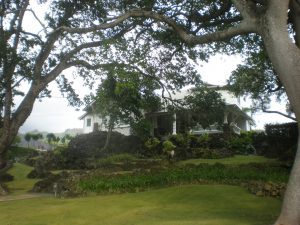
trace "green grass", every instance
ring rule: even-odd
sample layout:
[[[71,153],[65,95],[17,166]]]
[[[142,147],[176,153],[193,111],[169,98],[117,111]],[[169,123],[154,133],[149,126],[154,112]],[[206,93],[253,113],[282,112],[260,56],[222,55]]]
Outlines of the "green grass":
[[[29,179],[28,180],[27,175],[33,168],[23,164],[17,163],[16,162],[12,168],[8,170],[8,173],[14,176],[14,180],[6,183],[9,189],[12,193],[10,194],[14,195],[18,195],[27,193],[28,191],[32,189],[33,185],[39,180],[37,179]]]
[[[220,163],[228,165],[236,165],[252,163],[277,163],[279,162],[275,159],[271,159],[261,156],[257,156],[251,155],[247,156],[243,155],[235,155],[237,156],[227,158],[215,159],[192,159],[186,160],[179,162],[180,165],[189,164],[195,164],[197,165],[203,163],[211,164]]]
[[[261,198],[251,195],[245,190],[239,187],[223,185],[190,185],[186,186],[179,186],[146,192],[116,195],[100,196],[70,199],[64,199],[44,198],[6,202],[0,202],[0,220],[3,225],[93,225],[101,224],[106,225],[128,225],[137,224],[150,225],[154,224],[171,225],[260,225],[271,224],[275,219],[279,212],[281,202],[277,199],[265,198]]]

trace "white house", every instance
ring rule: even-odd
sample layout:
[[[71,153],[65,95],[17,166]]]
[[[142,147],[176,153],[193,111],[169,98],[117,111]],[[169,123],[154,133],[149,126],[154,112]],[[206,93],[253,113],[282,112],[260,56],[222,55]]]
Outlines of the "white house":
[[[249,130],[252,120],[246,113],[242,111],[242,107],[240,101],[241,100],[228,90],[218,89],[218,91],[226,103],[226,109],[224,113],[224,124],[228,124],[231,129],[236,133],[240,134],[240,131],[245,131]],[[158,112],[150,113],[146,113],[145,116],[147,118],[151,121],[152,127],[151,134],[149,135],[156,136],[162,136],[170,134],[174,134],[182,132],[182,121],[176,113],[172,113],[165,110]],[[82,115],[79,119],[83,120],[83,133],[89,133],[96,130],[106,131],[107,129],[105,126],[103,121],[100,116],[96,114],[92,104],[85,108],[86,113]],[[224,131],[221,128],[213,124],[208,129],[204,129],[200,126],[193,127],[190,132],[195,134],[208,133],[219,133]],[[125,135],[130,135],[130,126],[127,124],[120,124],[115,127],[114,131],[120,132]],[[171,98],[176,99],[182,99],[191,93],[191,90],[182,90],[181,92],[178,92]],[[210,88],[218,88],[218,86],[209,85]]]

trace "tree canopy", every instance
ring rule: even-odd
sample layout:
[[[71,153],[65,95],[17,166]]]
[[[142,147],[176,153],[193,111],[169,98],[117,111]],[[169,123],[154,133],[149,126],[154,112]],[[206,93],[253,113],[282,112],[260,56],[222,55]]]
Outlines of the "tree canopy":
[[[50,95],[49,84],[56,80],[64,93],[66,93],[72,105],[76,105],[79,99],[69,82],[67,77],[62,75],[65,70],[72,67],[77,68],[77,76],[82,76],[87,84],[93,83],[93,79],[106,67],[116,63],[121,64],[123,68],[133,65],[142,67],[141,73],[146,71],[158,81],[164,76],[165,80],[159,84],[163,87],[169,87],[168,81],[174,84],[184,84],[190,61],[206,60],[210,55],[220,52],[229,54],[236,53],[244,54],[250,51],[260,51],[262,43],[274,70],[286,92],[296,117],[300,118],[300,100],[299,96],[300,84],[300,52],[299,48],[300,38],[300,7],[299,0],[187,0],[179,1],[137,0],[95,1],[85,0],[67,1],[49,0],[49,9],[44,20],[37,17],[31,8],[29,0],[12,0],[0,2],[0,94],[1,106],[0,168],[5,167],[5,155],[19,128],[29,116],[36,99]],[[284,200],[281,214],[276,224],[300,225],[300,178],[300,154],[297,154]],[[40,25],[41,31],[36,32],[24,27],[24,17],[30,12]],[[139,46],[133,56],[126,57],[127,46]],[[24,80],[30,84],[28,92],[17,89]],[[14,98],[17,94],[24,97],[21,104],[14,107]],[[181,75],[171,72],[177,66]],[[154,50],[146,54],[142,52],[144,48]],[[140,61],[136,58],[139,54],[144,59]],[[163,74],[160,68],[164,65],[170,65],[164,67]],[[168,64],[177,60],[179,64]],[[122,43],[126,44],[123,50]]]

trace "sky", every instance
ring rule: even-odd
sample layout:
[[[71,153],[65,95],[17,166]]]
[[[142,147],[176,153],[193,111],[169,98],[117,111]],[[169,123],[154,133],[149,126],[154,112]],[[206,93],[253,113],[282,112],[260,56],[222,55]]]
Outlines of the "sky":
[[[78,111],[74,108],[68,105],[68,101],[62,97],[56,86],[52,84],[50,88],[52,91],[52,98],[43,99],[41,102],[36,101],[31,115],[20,129],[21,134],[34,130],[59,133],[71,128],[83,128],[83,121],[79,120],[79,118],[83,113],[82,108]],[[203,62],[198,67],[199,72],[203,80],[204,81],[211,84],[222,85],[226,84],[226,81],[229,77],[231,73],[242,60],[239,56],[230,56],[218,55],[211,58],[208,63]],[[257,125],[252,129],[263,129],[265,123],[271,123],[286,122],[290,120],[284,118],[284,117],[273,114],[256,113],[253,117]],[[32,31],[38,31],[42,28],[37,24],[35,19],[29,14],[28,14],[25,21],[24,26],[28,28]],[[82,81],[76,79],[75,84],[75,89],[82,98],[86,94],[91,92],[89,89],[82,86]],[[44,11],[43,7],[47,7],[34,5],[35,1],[31,0],[32,7],[41,19]],[[280,103],[272,103],[272,109],[277,109],[282,110],[284,109]],[[244,106],[249,106],[249,101],[244,102]],[[23,89],[27,88],[29,84],[24,84]],[[66,73],[72,76],[70,71]]]

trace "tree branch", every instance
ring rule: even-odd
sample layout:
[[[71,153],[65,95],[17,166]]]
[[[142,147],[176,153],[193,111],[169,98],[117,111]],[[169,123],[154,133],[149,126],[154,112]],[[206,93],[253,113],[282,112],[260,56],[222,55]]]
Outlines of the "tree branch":
[[[216,32],[198,36],[187,33],[184,29],[177,25],[175,21],[161,14],[155,13],[156,12],[138,10],[134,10],[128,13],[130,13],[132,17],[142,17],[151,18],[158,21],[163,22],[169,25],[180,37],[184,41],[188,44],[192,45],[203,44],[210,42],[220,41],[224,41],[232,38],[238,35],[243,35],[258,32],[256,23],[256,19],[250,18],[252,19],[243,20],[240,24],[235,27],[231,27],[225,30],[220,31],[216,31]]]
[[[296,118],[284,113],[277,111],[271,110],[267,110],[263,109],[261,110],[265,113],[273,113],[278,114],[285,117],[295,121],[297,121],[297,119]]]
[[[35,18],[43,28],[43,29],[47,35],[47,31],[46,27],[41,21],[32,9],[27,9],[27,11],[31,12]]]
[[[24,31],[20,31],[20,33],[22,33],[26,35],[32,36],[39,40],[40,44],[43,44],[44,43],[42,39],[40,38],[41,37],[36,34],[29,32]]]
[[[81,28],[74,28],[63,26],[60,27],[53,31],[54,32],[59,32],[57,31],[66,32],[72,34],[76,33],[77,34],[82,34],[91,32],[99,30],[103,30],[105,29],[112,28],[120,24],[127,19],[131,17],[132,12],[127,12],[122,15],[115,17],[114,21],[108,23],[104,23],[99,25],[91,26],[93,27]]]

